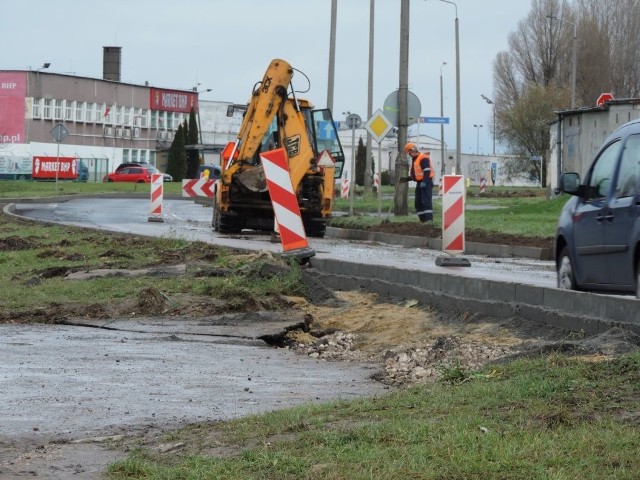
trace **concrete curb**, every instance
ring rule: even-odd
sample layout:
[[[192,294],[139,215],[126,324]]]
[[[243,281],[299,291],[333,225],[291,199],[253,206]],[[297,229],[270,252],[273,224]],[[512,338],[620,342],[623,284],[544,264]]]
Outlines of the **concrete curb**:
[[[640,333],[640,302],[635,299],[564,290],[513,283],[468,278],[436,273],[400,269],[377,265],[364,265],[329,259],[314,258],[310,260],[311,266],[322,274],[324,283],[335,289],[352,290],[362,288],[384,295],[401,298],[414,298],[426,304],[441,309],[463,312],[468,310],[502,318],[518,316],[536,322],[574,331],[584,331],[588,333],[599,333],[616,326]]]
[[[407,247],[418,247],[436,250],[442,250],[442,240],[430,238],[413,236],[407,236],[377,232],[373,232],[362,230],[327,227],[326,232],[326,236],[330,238],[374,241]],[[493,257],[516,257],[529,258],[539,260],[552,260],[553,253],[551,248],[520,247],[513,247],[505,245],[488,244],[469,242],[465,242],[465,253],[475,255],[485,255]]]

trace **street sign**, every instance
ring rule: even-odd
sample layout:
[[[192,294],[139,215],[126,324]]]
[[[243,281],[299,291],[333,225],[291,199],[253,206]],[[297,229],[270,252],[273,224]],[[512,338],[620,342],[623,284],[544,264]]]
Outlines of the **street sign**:
[[[419,119],[419,123],[438,124],[449,124],[449,117],[420,117]]]
[[[317,165],[320,166],[327,168],[335,167],[335,162],[332,157],[329,151],[325,150],[320,154],[319,159]]]
[[[331,122],[327,121],[318,121],[318,138],[324,140],[336,140],[336,130],[331,124]]]
[[[608,92],[605,92],[600,95],[597,100],[597,106],[602,106],[604,103],[614,99],[613,94]]]
[[[69,133],[68,129],[63,125],[64,124],[58,123],[50,130],[50,132],[52,136],[57,143],[61,143],[69,134]]]
[[[355,114],[349,114],[346,118],[346,123],[348,128],[353,129],[359,128],[361,124],[361,118],[359,115]]]
[[[398,98],[399,93],[397,90],[389,94],[384,103],[383,108],[383,113],[394,126],[399,127],[398,111],[399,113]],[[407,91],[407,109],[408,125],[412,125],[417,122],[421,112],[421,104],[417,96],[410,91]]]
[[[365,126],[367,130],[378,143],[380,143],[393,127],[393,125],[386,117],[379,108],[371,117],[367,122]]]

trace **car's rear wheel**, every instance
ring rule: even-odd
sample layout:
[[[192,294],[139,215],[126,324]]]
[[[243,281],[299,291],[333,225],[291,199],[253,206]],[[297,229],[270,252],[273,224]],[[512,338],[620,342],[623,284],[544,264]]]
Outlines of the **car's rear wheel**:
[[[561,289],[575,290],[576,288],[574,269],[569,254],[568,248],[564,247],[561,252],[557,266],[557,287]]]
[[[640,299],[640,260],[639,258],[636,268],[636,298]]]

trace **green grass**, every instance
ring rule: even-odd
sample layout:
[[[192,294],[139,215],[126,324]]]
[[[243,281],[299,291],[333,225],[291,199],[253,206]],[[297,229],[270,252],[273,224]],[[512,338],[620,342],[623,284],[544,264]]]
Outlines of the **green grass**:
[[[637,421],[637,400],[640,393],[640,353],[609,361],[587,362],[558,355],[514,362],[475,373],[464,382],[446,382],[415,387],[383,397],[294,408],[212,425],[193,425],[172,434],[164,442],[185,442],[190,453],[160,455],[144,449],[135,449],[126,460],[112,465],[108,471],[112,479],[514,479],[636,479],[640,474],[640,439]],[[211,447],[212,430],[224,451],[234,450],[238,453],[232,456],[200,455],[198,449]]]
[[[542,196],[526,196],[494,197],[466,196],[466,205],[484,205],[498,208],[484,210],[480,209],[467,208],[465,212],[465,228],[525,236],[548,238],[554,236],[558,218],[568,197],[564,196],[548,200]],[[392,194],[383,190],[386,195],[381,211],[381,216],[377,215],[377,198],[373,195],[363,195],[354,199],[354,215],[336,216],[331,220],[331,226],[347,228],[364,228],[388,221],[395,222],[418,222],[417,216],[413,213],[413,198],[409,197],[408,204],[409,216],[394,216],[390,211],[393,201]],[[442,226],[442,199],[434,199],[434,225]],[[336,200],[334,211],[350,212],[350,201],[345,199]],[[523,189],[522,192],[530,192],[530,189]],[[498,194],[502,191],[496,190]]]
[[[171,299],[191,295],[205,295],[227,301],[230,308],[241,307],[243,302],[264,303],[276,302],[281,294],[305,294],[304,284],[300,282],[300,270],[294,265],[287,269],[284,264],[281,274],[269,276],[260,275],[259,271],[265,260],[257,260],[252,256],[232,255],[228,249],[200,242],[193,243],[178,239],[156,239],[97,232],[71,227],[44,225],[0,215],[0,268],[4,274],[0,278],[0,310],[26,311],[58,304],[84,306],[136,299],[143,289],[152,286]],[[60,272],[90,270],[104,268],[133,270],[161,265],[187,262],[192,270],[205,267],[223,269],[225,275],[199,277],[196,282],[192,276],[161,278],[157,276],[143,276],[131,278],[115,276],[76,281],[65,280]]]
[[[0,199],[25,198],[36,198],[61,195],[63,196],[70,195],[110,193],[129,193],[150,194],[150,184],[115,183],[95,182],[79,182],[69,181],[49,182],[40,182],[28,180],[0,180]],[[181,194],[182,190],[182,186],[181,182],[166,182],[163,186],[163,192],[166,194]]]

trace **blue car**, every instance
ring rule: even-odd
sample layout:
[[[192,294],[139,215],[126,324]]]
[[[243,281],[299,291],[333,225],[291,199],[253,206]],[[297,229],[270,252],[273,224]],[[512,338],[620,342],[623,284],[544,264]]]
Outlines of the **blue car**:
[[[640,121],[632,121],[620,127],[609,135],[593,161],[583,182],[577,173],[565,173],[560,176],[559,189],[572,196],[563,208],[558,223],[554,249],[557,275],[557,287],[565,289],[601,291],[634,295],[640,299]]]

